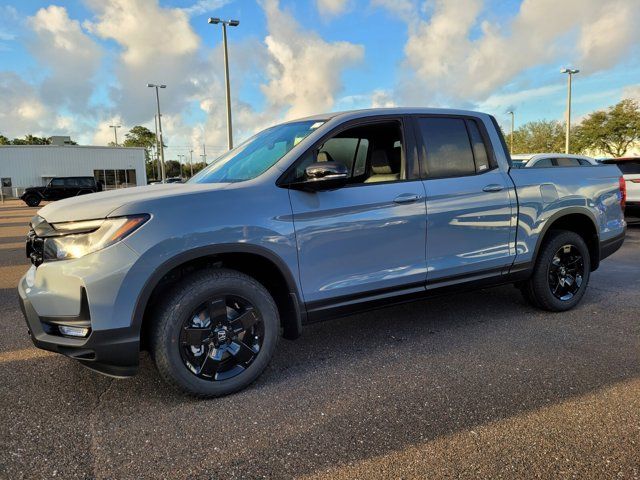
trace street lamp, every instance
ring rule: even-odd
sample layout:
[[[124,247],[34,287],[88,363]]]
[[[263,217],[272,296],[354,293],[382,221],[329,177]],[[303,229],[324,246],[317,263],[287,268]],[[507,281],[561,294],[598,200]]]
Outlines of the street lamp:
[[[565,149],[565,153],[569,155],[570,132],[571,110],[571,99],[572,77],[575,74],[579,73],[580,69],[562,68],[559,73],[568,74],[567,93],[567,109],[566,128]]]
[[[514,134],[515,115],[513,111],[508,111],[507,113],[511,115],[511,122],[510,143],[510,155],[513,155]]]
[[[109,127],[114,129],[114,133],[115,147],[117,147],[118,146],[117,131],[118,128],[121,128],[121,125],[109,125]]]
[[[183,154],[177,154],[179,165],[179,175],[182,180],[182,176],[183,178],[182,172],[183,158],[185,158],[187,156]]]
[[[148,82],[147,87],[154,88],[156,92],[157,108],[157,113],[159,133],[160,152],[161,160],[161,179],[162,183],[165,183],[166,179],[165,165],[164,156],[164,150],[162,129],[161,120],[160,106],[159,95],[159,88],[165,89],[167,85],[152,84]]]
[[[227,32],[226,27],[229,26],[233,27],[238,26],[240,22],[237,20],[225,20],[218,18],[208,18],[208,24],[222,24],[223,36],[223,45],[224,59],[225,75],[226,97],[227,116],[228,136],[228,148],[230,151],[233,147],[232,130],[231,104],[230,93],[229,71],[228,60],[227,37]]]

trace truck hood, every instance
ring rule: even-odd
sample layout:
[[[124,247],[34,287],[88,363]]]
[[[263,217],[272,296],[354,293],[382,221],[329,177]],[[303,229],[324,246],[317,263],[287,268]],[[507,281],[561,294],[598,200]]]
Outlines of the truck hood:
[[[50,223],[56,223],[104,218],[117,209],[127,204],[158,199],[169,196],[179,196],[214,190],[226,189],[230,184],[176,184],[160,184],[112,190],[83,195],[53,202],[45,206],[37,214]]]

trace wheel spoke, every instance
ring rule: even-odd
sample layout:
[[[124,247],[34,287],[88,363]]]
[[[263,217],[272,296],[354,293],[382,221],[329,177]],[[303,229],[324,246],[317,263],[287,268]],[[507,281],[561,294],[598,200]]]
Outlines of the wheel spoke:
[[[209,315],[212,325],[222,322],[227,320],[227,312],[226,303],[225,299],[216,299],[208,303],[207,307]]]
[[[238,363],[245,363],[251,360],[256,353],[249,347],[243,342],[239,341],[234,341],[228,346],[228,350],[233,356]]]
[[[206,339],[210,336],[211,332],[211,328],[209,327],[204,328],[198,327],[187,327],[183,329],[185,333],[183,343],[189,345],[198,347],[202,345]]]
[[[210,377],[214,377],[218,370],[222,359],[223,350],[212,347],[207,354],[204,360],[198,373],[200,375],[204,375]]]
[[[230,321],[230,325],[236,334],[237,333],[250,329],[259,319],[257,312],[253,309],[249,309],[243,313],[236,318]]]

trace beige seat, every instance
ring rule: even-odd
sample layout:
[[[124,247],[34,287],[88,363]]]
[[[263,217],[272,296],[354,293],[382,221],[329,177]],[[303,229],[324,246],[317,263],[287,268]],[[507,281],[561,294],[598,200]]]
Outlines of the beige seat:
[[[394,172],[385,150],[380,149],[372,151],[371,164],[371,170],[372,174],[365,181],[365,183],[386,182],[399,180],[400,175],[399,171]]]

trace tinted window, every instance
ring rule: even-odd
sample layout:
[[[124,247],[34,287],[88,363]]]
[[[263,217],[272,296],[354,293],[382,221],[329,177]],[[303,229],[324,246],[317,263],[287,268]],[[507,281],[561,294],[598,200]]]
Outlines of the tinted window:
[[[55,178],[51,180],[51,184],[49,184],[53,187],[64,187],[65,184],[64,179],[60,178]]]
[[[330,139],[325,142],[320,151],[325,152],[329,154],[329,158],[346,166],[351,173],[352,168],[357,152],[359,140],[358,138],[350,138],[336,137]]]
[[[488,153],[477,124],[475,121],[468,121],[467,123],[476,165],[476,169],[478,173],[491,169]]]
[[[437,178],[470,175],[476,172],[472,150],[464,120],[451,118],[419,118],[419,125],[423,141],[426,148],[426,169],[428,178]]]
[[[70,187],[77,187],[79,184],[79,180],[75,178],[69,178],[65,179],[65,186]]]
[[[578,159],[573,158],[569,158],[561,157],[556,159],[557,166],[562,167],[575,167],[580,166]]]
[[[89,178],[78,178],[77,181],[78,181],[78,185],[82,187],[92,187],[94,186],[94,182],[93,179]]]
[[[555,166],[553,164],[552,159],[547,158],[539,160],[532,165],[532,168],[546,168]]]
[[[585,159],[578,159],[580,165],[585,166],[591,166],[592,164],[588,161]]]
[[[640,161],[633,160],[623,161],[617,162],[617,165],[623,174],[640,174]]]

